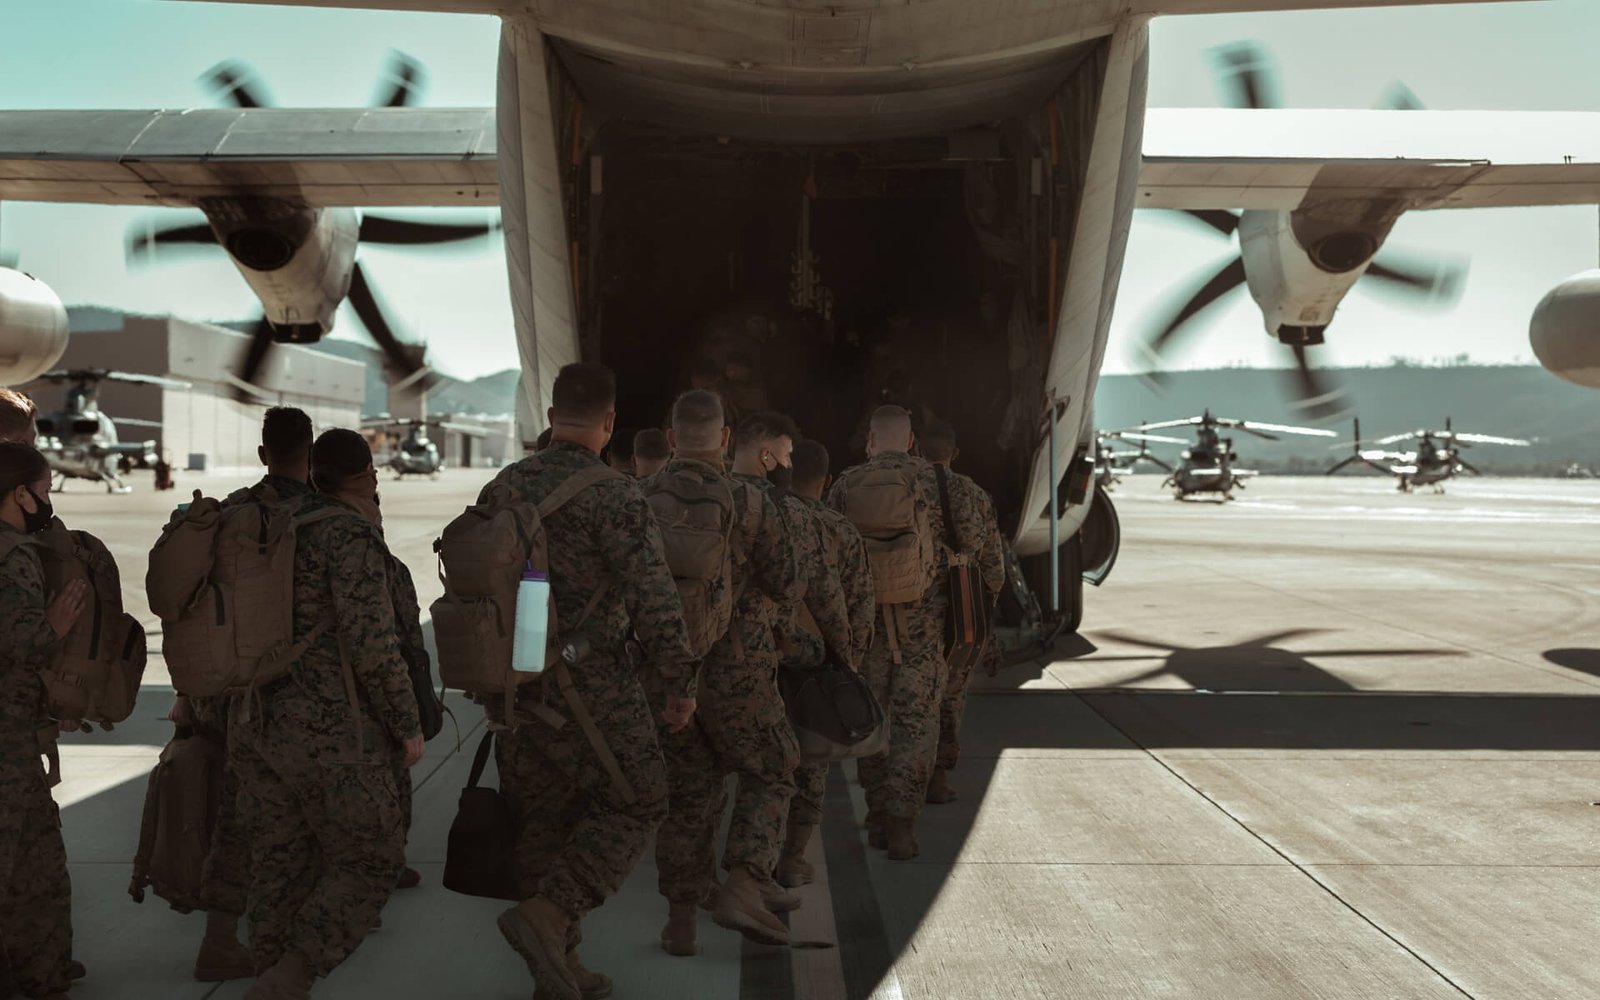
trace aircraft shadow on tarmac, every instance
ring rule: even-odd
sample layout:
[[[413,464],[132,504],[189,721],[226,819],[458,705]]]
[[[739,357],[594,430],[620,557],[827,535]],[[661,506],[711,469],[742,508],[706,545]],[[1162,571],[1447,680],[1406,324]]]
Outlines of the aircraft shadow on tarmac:
[[[1545,651],[1542,657],[1552,664],[1600,678],[1600,649],[1580,648],[1560,648]]]

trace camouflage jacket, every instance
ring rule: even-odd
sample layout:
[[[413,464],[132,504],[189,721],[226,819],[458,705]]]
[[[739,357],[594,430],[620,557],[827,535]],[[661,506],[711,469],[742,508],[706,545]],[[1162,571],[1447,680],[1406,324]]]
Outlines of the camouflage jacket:
[[[59,640],[46,619],[47,597],[39,554],[27,543],[25,534],[0,523],[0,548],[9,547],[10,551],[0,558],[0,635],[0,670],[5,677],[0,683],[0,753],[8,760],[19,754],[30,758],[37,754],[36,731],[50,723],[45,707],[45,692],[40,673],[57,649]]]
[[[989,494],[971,478],[944,465],[956,533],[960,544],[959,551],[970,555],[991,596],[998,594],[1004,582],[1003,542],[999,531],[994,504]],[[939,548],[940,569],[947,569],[949,549],[943,544]]]
[[[678,593],[665,559],[661,535],[637,481],[620,477],[606,479],[579,494],[545,520],[552,598],[560,623],[576,624],[599,588],[612,588],[579,630],[597,655],[593,672],[626,664],[625,646],[631,632],[669,693],[684,697],[694,694],[698,664],[690,648]],[[575,472],[602,462],[597,455],[577,443],[557,441],[541,452],[503,469],[492,483],[509,486],[524,502],[537,503]],[[574,671],[585,687],[584,671]],[[594,684],[609,683],[602,678],[592,678]]]
[[[316,495],[316,490],[307,483],[269,473],[254,485],[234,491],[221,502],[224,506],[237,503],[266,500],[286,500],[298,497],[302,498]]]
[[[808,648],[821,639],[852,667],[860,667],[872,642],[872,624],[877,609],[872,598],[872,566],[867,565],[867,551],[855,526],[817,500],[789,493],[783,505],[804,521],[796,530],[805,533],[806,543],[799,547],[806,587],[805,602],[789,606],[779,622],[779,643],[790,642],[803,652],[797,660],[812,665],[822,661],[822,647]]]
[[[422,664],[432,667],[421,622],[421,612],[414,581],[408,567],[391,553],[388,558],[388,583],[391,603],[396,620],[397,635],[403,659],[409,664]]]
[[[340,648],[347,652],[362,709],[380,722],[390,738],[397,742],[420,735],[418,711],[409,673],[400,652],[388,573],[391,556],[378,529],[336,498],[312,494],[301,508],[307,513],[333,506],[346,515],[325,519],[301,528],[296,540],[294,578],[294,641],[303,643],[323,621],[332,623],[291,669],[291,678],[320,706],[322,722],[331,735],[340,735],[351,722]]]
[[[736,558],[735,572],[738,597],[729,634],[713,648],[712,657],[723,663],[738,659],[737,647],[741,642],[749,647],[764,632],[765,640],[759,642],[760,648],[768,648],[781,608],[800,599],[803,584],[792,538],[782,512],[767,491],[766,478],[735,473],[728,477],[734,487],[737,509],[748,512],[751,508],[745,491],[755,490],[761,499],[759,520],[745,514],[738,533],[744,565]]]

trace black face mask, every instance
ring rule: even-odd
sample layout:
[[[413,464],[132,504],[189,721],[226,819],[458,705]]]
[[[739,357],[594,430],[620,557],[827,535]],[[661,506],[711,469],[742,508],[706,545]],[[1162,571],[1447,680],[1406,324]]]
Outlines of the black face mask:
[[[773,486],[781,491],[788,492],[792,487],[793,469],[782,465],[778,465],[766,473],[766,477]]]
[[[41,532],[49,527],[53,517],[53,505],[46,499],[41,498],[32,491],[31,487],[24,487],[37,506],[34,512],[23,511],[24,529],[26,533],[33,534]]]

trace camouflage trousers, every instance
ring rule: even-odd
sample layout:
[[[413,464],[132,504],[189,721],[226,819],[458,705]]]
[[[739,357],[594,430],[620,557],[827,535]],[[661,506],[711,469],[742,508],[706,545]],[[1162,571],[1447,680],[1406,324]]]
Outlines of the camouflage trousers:
[[[0,850],[0,939],[9,962],[13,985],[25,996],[42,996],[67,990],[72,947],[70,881],[58,810],[47,786],[38,755],[32,751],[34,736],[30,731],[20,745],[0,752]]]
[[[789,808],[788,820],[789,826],[816,826],[822,822],[825,791],[829,765],[825,763],[804,763],[797,768],[794,775],[795,793]]]
[[[893,615],[897,622],[892,634],[887,621],[881,621],[860,671],[889,717],[889,748],[885,754],[858,760],[858,776],[866,796],[869,814],[902,819],[915,819],[920,813],[938,750],[940,704],[948,671],[943,655],[945,599],[935,593],[917,605],[905,606]],[[880,605],[880,619],[889,613]]]
[[[661,733],[670,789],[670,812],[657,835],[656,854],[660,894],[675,902],[698,902],[710,892],[716,869],[715,842],[726,805],[725,777],[737,774],[733,811],[721,862],[727,872],[743,866],[761,877],[770,874],[776,865],[793,790],[793,773],[799,762],[798,748],[776,685],[777,654],[771,649],[751,650],[748,645],[744,660],[708,659],[701,671],[696,721],[678,734]]]
[[[230,763],[240,782],[239,816],[251,844],[252,872],[247,901],[251,946],[258,970],[270,967],[290,948],[303,954],[319,976],[326,976],[358,947],[377,919],[404,868],[405,832],[393,760],[393,742],[370,712],[361,724],[360,748],[347,707],[321,705],[291,684],[275,693],[256,709],[257,718],[244,721],[236,711],[230,733]]]
[[[960,756],[960,736],[971,679],[978,662],[988,663],[990,650],[999,644],[991,640],[977,655],[969,657],[965,666],[954,663],[949,664],[939,712],[939,736],[936,763],[937,768],[948,770],[955,766]]]
[[[207,911],[241,915],[245,912],[250,876],[250,843],[238,815],[239,784],[236,771],[231,765],[225,766],[221,794],[209,842],[209,851],[202,867],[200,900]],[[190,697],[196,734],[226,749],[227,741],[229,699]]]
[[[656,737],[656,722],[642,687],[628,672],[587,662],[580,667],[585,673],[602,677],[602,682],[577,684],[584,704],[627,780],[632,801],[618,789],[561,697],[548,698],[546,705],[567,721],[558,729],[538,718],[524,721],[512,731],[496,733],[496,757],[502,793],[510,807],[518,830],[515,857],[520,896],[547,898],[579,921],[619,889],[638,863],[667,811],[666,771]]]

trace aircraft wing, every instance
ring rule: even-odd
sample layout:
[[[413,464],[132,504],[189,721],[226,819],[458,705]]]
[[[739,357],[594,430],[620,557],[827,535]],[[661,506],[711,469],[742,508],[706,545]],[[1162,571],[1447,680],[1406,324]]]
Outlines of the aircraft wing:
[[[0,200],[191,206],[203,198],[249,194],[275,197],[316,207],[497,204],[494,109],[320,109],[278,109],[152,111],[0,111]]]
[[[1496,207],[1589,204],[1600,201],[1600,112],[1534,112],[1152,109],[1148,112],[1137,206],[1144,208],[1187,209],[1292,209],[1326,200],[1398,200],[1408,209]]]

